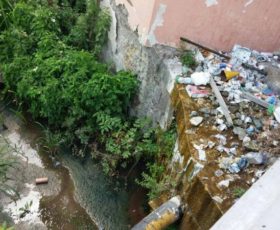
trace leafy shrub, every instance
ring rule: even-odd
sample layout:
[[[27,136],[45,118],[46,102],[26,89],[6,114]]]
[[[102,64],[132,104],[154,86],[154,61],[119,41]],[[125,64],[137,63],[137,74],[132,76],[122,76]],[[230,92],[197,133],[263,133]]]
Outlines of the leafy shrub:
[[[150,160],[154,158],[158,152],[158,147],[155,141],[155,132],[151,125],[151,121],[147,119],[138,119],[130,122],[126,122],[122,124],[118,121],[114,121],[114,127],[111,132],[109,136],[103,136],[101,141],[105,146],[105,151],[109,156],[105,160],[104,164],[108,165],[111,170],[105,170],[112,173],[119,166],[124,168],[133,163],[134,167],[142,157]]]
[[[34,118],[44,118],[52,129],[60,129],[69,140],[79,140],[81,144],[86,144],[98,132],[104,133],[112,130],[114,121],[121,123],[125,119],[127,108],[137,88],[137,79],[130,73],[122,71],[115,74],[108,72],[107,66],[99,62],[89,51],[79,50],[65,43],[64,39],[65,35],[61,31],[59,20],[65,16],[59,17],[61,11],[43,4],[38,6],[33,0],[30,4],[21,2],[16,4],[12,12],[12,18],[13,26],[2,32],[0,36],[0,47],[4,49],[0,55],[2,63],[1,68],[6,86],[6,91],[14,92],[16,98],[26,104]],[[103,21],[110,21],[94,0],[89,0],[85,13],[80,15],[77,22],[71,30],[69,37],[75,29],[85,29],[79,23],[79,18],[86,17],[88,24],[84,31],[85,35],[84,41],[88,46],[76,48],[86,48],[98,53],[107,33],[107,28],[102,22],[94,23],[102,15],[107,18]],[[67,12],[75,14],[75,8]],[[98,48],[94,50],[94,43]],[[90,33],[92,37],[88,41]]]
[[[185,51],[181,57],[182,64],[190,68],[195,68],[197,64],[195,59],[194,54],[192,51],[187,51],[186,53]]]
[[[120,167],[132,169],[142,159],[159,162],[170,157],[174,142],[174,134],[168,133],[153,129],[150,121],[143,119],[129,120],[127,114],[130,102],[136,92],[138,83],[136,77],[129,72],[122,71],[115,73],[97,59],[107,38],[107,34],[110,24],[110,16],[106,10],[101,10],[96,0],[80,0],[40,1],[30,0],[17,2],[10,11],[9,25],[0,34],[0,67],[6,87],[5,92],[14,96],[16,101],[29,111],[35,119],[45,122],[47,127],[43,141],[43,146],[51,153],[55,154],[62,143],[72,146],[73,153],[83,157],[86,149],[90,149],[92,143],[98,143],[98,148],[102,153],[94,149],[92,156],[100,159],[105,172],[112,174]],[[148,173],[143,173],[143,181],[138,183],[151,190],[152,197],[166,189],[167,176],[162,179],[161,175],[165,168],[156,164],[148,164]]]
[[[176,138],[176,128],[173,124],[168,131],[163,131],[160,129],[155,130],[156,140],[156,145],[157,147],[156,152],[153,156],[153,160],[150,160],[147,164],[147,171],[142,173],[142,177],[141,180],[137,180],[137,183],[148,190],[148,195],[150,200],[156,198],[162,193],[169,190],[175,186],[174,181],[167,173],[164,161],[168,163],[172,155]]]

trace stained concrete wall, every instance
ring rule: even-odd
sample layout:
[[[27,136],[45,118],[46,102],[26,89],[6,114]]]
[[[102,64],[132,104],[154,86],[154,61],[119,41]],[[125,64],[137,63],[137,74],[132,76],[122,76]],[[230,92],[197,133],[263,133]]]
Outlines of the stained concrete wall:
[[[262,51],[274,51],[280,49],[280,19],[279,14],[280,0],[176,0],[151,0],[147,1],[139,0],[117,0],[117,3],[124,3],[127,7],[129,14],[129,22],[132,27],[146,28],[143,30],[138,30],[140,36],[143,43],[150,45],[157,43],[178,46],[180,37],[183,36],[202,44],[218,50],[230,50],[237,43],[255,49]],[[151,8],[153,8],[151,18],[149,15]],[[146,30],[149,23],[149,31]],[[138,21],[132,18],[138,18]]]
[[[107,7],[110,12],[112,20],[111,27],[108,36],[109,37],[107,45],[103,52],[103,56],[106,61],[110,63],[114,63],[117,70],[129,70],[136,74],[139,81],[139,90],[130,108],[130,113],[132,116],[143,117],[148,117],[152,119],[154,124],[159,124],[163,129],[167,128],[171,121],[173,113],[173,109],[171,105],[170,95],[175,81],[175,77],[178,75],[182,68],[181,63],[173,60],[177,52],[174,48],[157,45],[150,47],[143,46],[139,40],[138,34],[131,30],[127,17],[128,13],[127,8],[121,5],[117,6],[115,0],[102,0],[102,6]]]

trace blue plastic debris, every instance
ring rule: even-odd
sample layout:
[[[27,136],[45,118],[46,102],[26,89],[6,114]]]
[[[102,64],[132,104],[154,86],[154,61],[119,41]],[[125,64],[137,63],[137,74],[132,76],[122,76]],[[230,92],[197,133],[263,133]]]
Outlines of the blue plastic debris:
[[[277,101],[277,98],[275,96],[272,96],[268,97],[265,101],[272,105],[276,105]]]
[[[241,171],[237,163],[235,163],[231,164],[228,168],[228,170],[232,173],[239,173]]]
[[[248,161],[245,157],[241,157],[239,161],[237,163],[239,167],[241,170],[245,169],[248,165]]]
[[[266,88],[263,90],[262,91],[263,94],[268,96],[273,95],[273,91],[270,89],[268,88]]]

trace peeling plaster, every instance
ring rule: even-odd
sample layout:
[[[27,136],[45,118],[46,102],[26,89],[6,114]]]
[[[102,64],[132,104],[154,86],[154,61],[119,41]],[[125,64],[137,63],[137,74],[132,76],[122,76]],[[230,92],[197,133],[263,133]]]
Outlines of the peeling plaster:
[[[244,8],[248,7],[250,5],[255,1],[253,0],[246,0],[248,1],[244,4]],[[246,10],[245,9],[241,12],[246,13]]]
[[[155,31],[157,27],[162,26],[164,21],[163,17],[166,11],[167,6],[163,4],[160,4],[158,9],[154,20],[149,33],[148,36],[148,40],[151,46],[157,43],[157,40],[155,35]]]
[[[205,0],[205,3],[207,7],[210,7],[218,4],[218,0]]]
[[[244,7],[248,7],[250,5],[255,1],[253,0],[249,0],[245,3]]]

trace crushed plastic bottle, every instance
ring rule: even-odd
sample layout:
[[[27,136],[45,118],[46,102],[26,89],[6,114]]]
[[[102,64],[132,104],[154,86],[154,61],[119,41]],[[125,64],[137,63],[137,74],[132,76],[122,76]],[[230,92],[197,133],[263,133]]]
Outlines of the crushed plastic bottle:
[[[189,77],[185,77],[187,78],[178,76],[176,78],[176,82],[180,84],[192,84],[193,83],[191,78]]]

